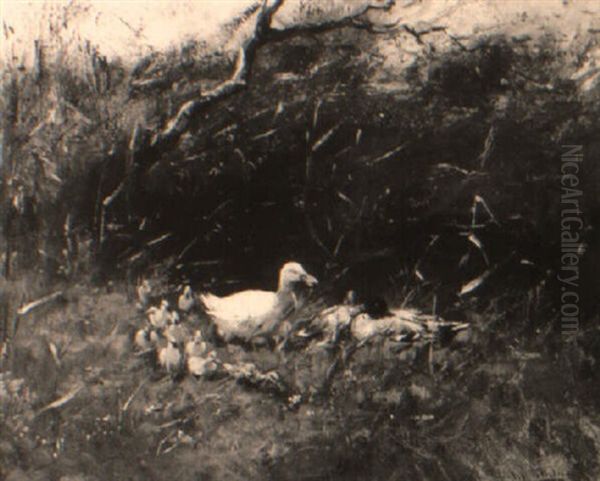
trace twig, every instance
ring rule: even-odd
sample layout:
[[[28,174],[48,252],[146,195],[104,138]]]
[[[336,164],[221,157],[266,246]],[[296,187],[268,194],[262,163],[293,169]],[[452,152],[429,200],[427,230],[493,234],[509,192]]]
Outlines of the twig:
[[[490,158],[492,153],[495,146],[496,139],[497,133],[497,128],[495,123],[492,123],[489,129],[488,133],[484,142],[484,148],[482,152],[479,157],[480,165],[483,170],[487,162]]]
[[[391,150],[380,156],[368,162],[371,165],[373,165],[381,162],[395,155],[400,152],[406,147],[407,143],[408,142],[404,142],[404,143]]]
[[[147,381],[147,379],[144,379],[133,392],[126,401],[123,405],[120,412],[124,413],[128,410],[132,402],[135,397],[140,391]]]
[[[318,122],[320,108],[323,102],[322,98],[319,98],[315,106],[313,113],[312,125],[312,129],[315,130],[317,126]]]
[[[204,219],[207,221],[211,220],[214,217],[223,209],[233,202],[233,200],[231,199],[227,199],[221,203],[213,210],[211,214],[210,214]]]
[[[277,129],[271,129],[266,132],[259,134],[251,138],[252,141],[256,141],[261,139],[270,137],[271,136],[277,132]]]
[[[334,133],[338,130],[342,123],[339,121],[336,125],[331,128],[314,143],[311,149],[313,153],[320,149],[331,137]]]
[[[197,243],[198,239],[198,237],[195,237],[192,241],[188,243],[180,253],[177,258],[177,261],[179,261],[183,259],[183,258],[192,247]]]
[[[83,386],[78,386],[65,395],[51,403],[46,406],[38,411],[35,415],[36,417],[47,411],[60,408],[75,398],[79,392],[83,389]]]
[[[470,233],[468,236],[468,240],[478,248],[482,254],[484,260],[489,267],[490,264],[489,259],[486,253],[482,243],[479,239],[474,233]]]
[[[58,291],[31,302],[22,306],[17,310],[17,315],[21,316],[25,315],[31,312],[37,308],[41,306],[56,300],[63,296],[63,291]]]
[[[238,124],[236,123],[231,125],[230,125],[223,128],[217,132],[213,135],[213,138],[216,138],[223,135],[228,133],[233,130],[235,130],[238,126]]]
[[[472,225],[474,226],[478,223],[476,222],[477,214],[477,205],[481,204],[490,217],[491,221],[497,225],[500,225],[496,218],[488,206],[485,200],[479,195],[475,195],[474,197],[472,209]]]
[[[99,236],[100,244],[104,243],[106,224],[106,216],[108,207],[112,204],[124,189],[127,180],[123,180],[112,193],[103,200],[101,204],[100,221],[100,231]]]
[[[174,235],[171,233],[167,233],[163,235],[150,241],[145,245],[149,247],[159,244],[168,239]]]
[[[161,453],[162,455],[162,449],[163,445],[167,442],[172,435],[172,433],[170,433],[164,437],[159,443],[156,450],[155,456],[158,457]]]
[[[104,208],[108,207],[113,203],[124,188],[125,184],[125,181],[122,181],[114,190],[112,193],[103,200],[102,204]]]
[[[489,276],[493,273],[493,269],[488,269],[482,274],[476,278],[471,280],[467,284],[463,285],[459,293],[459,296],[463,296],[468,294],[472,292],[482,285]]]
[[[333,255],[334,258],[338,256],[340,249],[345,237],[345,235],[346,234],[342,233],[339,238],[337,242],[334,250]]]

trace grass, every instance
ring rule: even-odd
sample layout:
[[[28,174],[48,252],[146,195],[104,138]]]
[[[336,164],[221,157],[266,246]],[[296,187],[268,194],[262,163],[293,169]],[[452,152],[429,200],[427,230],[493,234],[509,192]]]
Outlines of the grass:
[[[187,377],[177,383],[153,369],[144,357],[133,355],[129,331],[141,321],[125,286],[115,285],[110,289],[79,285],[66,288],[66,303],[45,308],[22,319],[15,342],[12,370],[3,374],[0,392],[3,430],[0,435],[1,476],[6,479],[205,479],[355,479],[482,480],[597,479],[600,432],[597,406],[572,392],[570,398],[560,393],[574,388],[583,353],[571,353],[570,365],[549,355],[541,344],[515,348],[511,336],[488,329],[497,314],[491,310],[472,316],[472,335],[443,347],[416,346],[399,351],[389,342],[375,342],[360,349],[339,366],[327,390],[322,387],[337,353],[309,346],[299,351],[280,353],[262,349],[246,351],[236,346],[218,348],[219,356],[227,362],[254,362],[261,370],[276,369],[290,390],[284,396],[241,384],[232,379],[198,380]],[[42,408],[79,388],[76,395],[62,406],[42,412]],[[536,356],[522,356],[524,350]]]

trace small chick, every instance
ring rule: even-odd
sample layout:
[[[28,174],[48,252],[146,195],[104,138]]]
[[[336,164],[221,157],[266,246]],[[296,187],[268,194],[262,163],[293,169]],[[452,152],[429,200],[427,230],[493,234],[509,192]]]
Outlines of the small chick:
[[[139,309],[143,309],[147,307],[150,301],[150,297],[152,289],[149,280],[144,279],[141,284],[137,288],[137,293],[138,299],[137,306]]]
[[[211,351],[206,357],[196,356],[191,357],[187,359],[187,369],[189,373],[196,377],[208,376],[215,373],[219,367],[219,363],[215,352]]]
[[[206,353],[207,349],[207,345],[203,338],[201,331],[197,330],[194,335],[193,339],[187,342],[185,346],[185,354],[187,358],[201,356]]]
[[[165,335],[172,338],[179,344],[183,344],[188,337],[189,337],[189,333],[187,328],[181,324],[180,318],[177,312],[171,312],[169,316],[168,326],[165,331]]]
[[[178,306],[179,310],[185,313],[189,312],[193,308],[195,304],[195,299],[190,286],[186,285],[183,290],[183,293],[179,297],[178,302]]]
[[[170,314],[168,310],[168,301],[162,300],[160,308],[153,307],[149,308],[146,312],[150,324],[156,328],[161,329],[165,328],[170,318]]]
[[[152,330],[148,327],[144,327],[136,332],[134,339],[134,345],[140,350],[144,351],[150,349],[154,346],[158,339],[156,332]]]
[[[168,343],[166,347],[162,348],[159,352],[158,358],[160,366],[168,372],[172,374],[177,372],[180,370],[182,362],[182,355],[177,344],[176,340],[172,338],[168,338]]]

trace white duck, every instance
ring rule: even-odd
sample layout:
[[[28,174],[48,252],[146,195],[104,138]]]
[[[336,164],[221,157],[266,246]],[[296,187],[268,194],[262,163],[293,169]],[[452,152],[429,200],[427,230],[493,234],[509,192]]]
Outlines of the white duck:
[[[149,308],[146,312],[149,321],[152,326],[159,329],[163,329],[167,324],[170,319],[170,314],[168,309],[169,305],[168,301],[162,300],[160,308],[154,307]]]
[[[178,301],[178,306],[179,310],[185,313],[189,312],[193,308],[195,304],[195,299],[192,291],[190,286],[186,285],[183,290],[183,293],[179,296]]]
[[[311,287],[317,284],[317,279],[307,273],[299,263],[293,262],[288,262],[280,269],[278,287],[277,292],[257,290],[249,290],[240,292],[221,298],[209,293],[199,295],[207,313],[214,323],[218,334],[227,342],[235,338],[249,341],[256,336],[267,336],[275,332],[279,325],[297,306],[297,299],[294,290],[295,285],[299,283]]]
[[[197,330],[194,335],[192,339],[186,343],[185,348],[185,354],[187,358],[201,356],[206,353],[207,349],[207,345],[203,338],[201,331]]]
[[[168,343],[166,347],[162,348],[159,352],[158,359],[160,366],[164,368],[167,372],[171,373],[175,373],[179,371],[182,365],[183,357],[179,349],[177,341],[171,337],[167,338]]]

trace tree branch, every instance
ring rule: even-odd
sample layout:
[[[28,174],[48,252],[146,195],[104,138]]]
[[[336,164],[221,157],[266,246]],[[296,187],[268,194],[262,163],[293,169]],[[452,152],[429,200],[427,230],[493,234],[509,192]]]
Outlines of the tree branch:
[[[256,53],[263,44],[279,41],[304,33],[316,33],[345,27],[358,28],[365,28],[365,22],[357,23],[366,12],[372,9],[387,10],[394,4],[394,0],[377,1],[366,4],[364,8],[351,15],[315,24],[287,27],[283,30],[278,30],[271,27],[273,17],[283,4],[285,0],[264,0],[256,18],[254,33],[242,44],[238,53],[234,70],[231,77],[213,89],[202,93],[199,98],[187,102],[181,106],[177,113],[166,125],[163,130],[157,133],[152,140],[151,147],[155,159],[163,152],[173,147],[184,133],[189,129],[194,118],[207,107],[220,100],[236,93],[246,88],[248,82]],[[382,26],[386,28],[395,27],[395,24]]]
[[[264,0],[256,19],[254,34],[244,42],[238,53],[235,68],[232,77],[208,92],[203,93],[200,98],[186,102],[164,129],[155,136],[152,142],[152,148],[156,151],[161,151],[173,146],[188,129],[194,117],[207,106],[222,98],[229,96],[245,88],[251,72],[252,65],[256,52],[261,44],[265,42],[267,34],[270,30],[271,18],[283,3],[283,0],[274,0],[270,6],[268,0]]]

